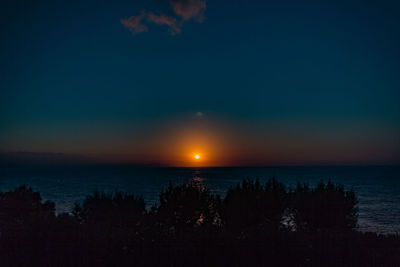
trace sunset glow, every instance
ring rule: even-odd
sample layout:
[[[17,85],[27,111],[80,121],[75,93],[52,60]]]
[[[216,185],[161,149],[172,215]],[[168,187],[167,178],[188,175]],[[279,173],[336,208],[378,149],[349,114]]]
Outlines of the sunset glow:
[[[318,11],[293,1],[295,8],[285,9],[286,1],[276,6],[268,1],[257,1],[248,4],[246,12],[234,4],[231,12],[225,12],[221,3],[210,13],[205,0],[171,0],[167,1],[122,1],[89,15],[79,11],[71,26],[70,20],[76,9],[74,5],[61,4],[45,5],[48,10],[36,4],[26,10],[31,27],[24,27],[18,2],[2,17],[14,19],[4,24],[7,28],[0,43],[3,52],[0,85],[0,155],[24,152],[30,158],[62,157],[61,161],[69,162],[69,158],[85,162],[177,167],[303,165],[400,165],[400,112],[398,101],[400,97],[398,73],[398,19],[388,7],[390,15],[373,8],[351,15],[342,9],[324,17],[325,5],[315,7]],[[53,9],[66,14],[49,17],[38,13],[54,14]],[[350,20],[335,22],[341,17],[340,11]],[[375,18],[367,23],[367,15]],[[303,9],[296,14],[297,7]]]

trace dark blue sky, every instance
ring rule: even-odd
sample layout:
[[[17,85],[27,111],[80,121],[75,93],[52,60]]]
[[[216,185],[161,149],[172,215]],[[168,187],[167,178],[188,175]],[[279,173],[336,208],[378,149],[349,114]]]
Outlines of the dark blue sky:
[[[249,156],[230,157],[231,162],[241,160],[262,164],[299,162],[310,164],[319,162],[338,163],[398,163],[400,144],[400,74],[400,4],[387,1],[327,1],[225,1],[177,0],[167,1],[148,1],[25,1],[4,1],[0,10],[1,29],[0,58],[0,150],[7,151],[60,152],[83,154],[118,154],[154,157],[160,161],[165,160],[166,149],[158,151],[152,140],[161,140],[162,129],[185,125],[219,136],[230,133],[232,150]],[[198,122],[195,112],[203,112],[202,122]],[[131,26],[142,13],[141,25]],[[313,152],[300,154],[311,147]],[[253,154],[250,147],[259,147]]]

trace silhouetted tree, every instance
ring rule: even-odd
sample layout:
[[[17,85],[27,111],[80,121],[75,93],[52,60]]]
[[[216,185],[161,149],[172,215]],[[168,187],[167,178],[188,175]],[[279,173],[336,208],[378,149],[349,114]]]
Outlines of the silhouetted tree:
[[[265,187],[265,203],[266,207],[265,216],[267,220],[274,229],[277,229],[281,225],[282,217],[284,212],[287,208],[288,202],[288,196],[287,191],[285,185],[277,180],[276,178],[272,177],[266,182]]]
[[[245,180],[240,184],[229,189],[223,202],[222,216],[225,226],[232,231],[242,231],[248,229],[261,229],[277,230],[281,222],[283,213],[286,208],[287,196],[285,185],[279,182],[274,178],[270,178],[264,187],[258,180]]]
[[[49,201],[43,202],[39,193],[25,186],[21,186],[10,192],[0,193],[0,266],[19,266],[38,265],[41,259],[36,255],[41,255],[49,244],[50,237],[52,237],[52,230],[55,224],[55,204]]]
[[[52,222],[55,218],[55,205],[52,201],[47,201],[43,203],[40,194],[27,187],[23,185],[10,192],[0,193],[0,230],[2,235],[9,233],[14,233],[26,230],[30,230],[34,227],[37,227]]]
[[[357,218],[356,199],[353,190],[346,191],[342,186],[321,183],[313,189],[299,183],[294,192],[287,192],[284,185],[272,178],[264,186],[258,181],[245,180],[237,186],[229,189],[222,204],[220,199],[198,184],[171,185],[160,194],[160,203],[147,213],[142,198],[120,193],[107,194],[96,191],[85,199],[81,205],[76,204],[73,214],[65,213],[54,216],[54,203],[42,201],[39,193],[23,186],[12,191],[0,194],[0,266],[208,266],[247,266],[260,265],[285,266],[400,266],[400,239],[398,235],[383,235],[353,231]],[[289,205],[298,231],[276,231],[281,224],[282,214]],[[226,227],[229,231],[215,231]]]
[[[297,184],[297,187],[294,193],[293,206],[293,217],[298,230],[299,231],[312,231],[325,229],[338,230],[352,230],[356,227],[357,221],[357,200],[353,190],[345,191],[343,186],[339,185],[335,185],[329,181],[327,184],[321,182],[315,189],[310,189],[307,185]]]
[[[157,220],[161,227],[165,228],[170,232],[180,232],[184,230],[188,230],[198,228],[208,228],[216,226],[219,224],[219,215],[218,211],[220,202],[219,197],[212,195],[207,188],[191,183],[177,186],[170,185],[166,190],[161,192],[159,198],[160,202],[159,206],[155,209]]]
[[[125,194],[120,192],[116,192],[113,194],[108,194],[95,190],[93,194],[86,197],[82,205],[76,204],[73,211],[74,215],[81,223],[91,225],[104,225],[116,227],[128,227],[135,228],[142,218],[145,213],[145,200],[141,197],[137,197],[132,194]]]

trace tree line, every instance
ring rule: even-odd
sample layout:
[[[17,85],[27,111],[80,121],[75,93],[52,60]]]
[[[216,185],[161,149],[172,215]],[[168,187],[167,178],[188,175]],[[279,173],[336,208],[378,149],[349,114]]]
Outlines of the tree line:
[[[224,197],[214,194],[207,188],[197,183],[170,185],[160,193],[158,204],[147,210],[143,197],[121,192],[106,193],[96,190],[81,203],[77,203],[70,213],[55,214],[55,203],[48,201],[43,201],[39,193],[26,186],[21,186],[12,191],[0,193],[0,261],[6,266],[107,266],[128,265],[143,266],[252,265],[275,265],[317,266],[321,264],[329,266],[362,264],[368,267],[400,262],[400,256],[391,252],[400,248],[398,236],[381,236],[371,233],[356,232],[357,220],[357,199],[353,190],[345,190],[343,186],[322,182],[312,188],[305,184],[298,183],[294,189],[289,189],[275,178],[271,178],[264,185],[258,180],[247,179],[228,189]]]

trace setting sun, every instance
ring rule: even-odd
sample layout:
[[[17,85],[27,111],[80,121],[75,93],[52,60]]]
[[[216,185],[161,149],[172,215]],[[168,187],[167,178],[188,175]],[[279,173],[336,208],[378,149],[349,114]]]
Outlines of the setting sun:
[[[199,159],[201,157],[197,154],[193,157],[195,157],[195,159]]]

